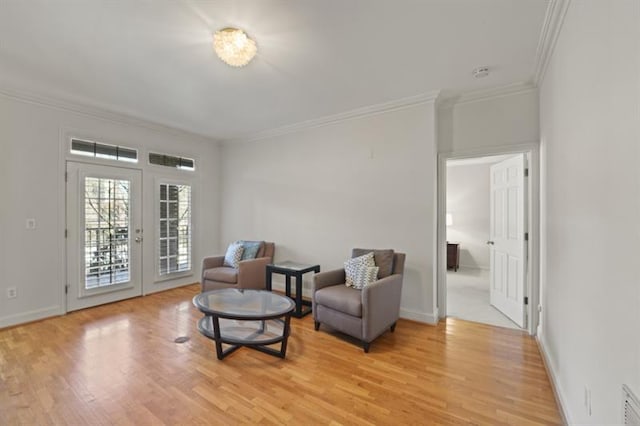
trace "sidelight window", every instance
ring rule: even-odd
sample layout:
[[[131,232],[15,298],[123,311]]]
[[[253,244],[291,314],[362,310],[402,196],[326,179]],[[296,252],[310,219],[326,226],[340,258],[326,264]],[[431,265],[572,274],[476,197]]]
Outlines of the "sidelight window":
[[[160,183],[159,194],[159,213],[158,272],[161,277],[176,273],[191,271],[191,185]]]

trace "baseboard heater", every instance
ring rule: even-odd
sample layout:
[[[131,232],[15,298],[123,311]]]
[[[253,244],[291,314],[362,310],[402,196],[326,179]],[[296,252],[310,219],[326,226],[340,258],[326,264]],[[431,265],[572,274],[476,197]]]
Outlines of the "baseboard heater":
[[[635,392],[627,385],[623,385],[623,419],[624,425],[640,426],[640,400]]]

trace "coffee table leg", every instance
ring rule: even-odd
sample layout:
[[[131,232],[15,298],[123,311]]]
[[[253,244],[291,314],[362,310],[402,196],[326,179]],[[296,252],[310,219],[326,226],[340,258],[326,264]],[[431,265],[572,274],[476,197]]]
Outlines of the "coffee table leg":
[[[220,360],[222,360],[224,356],[222,346],[221,339],[221,335],[219,321],[219,317],[210,316],[213,323],[214,337],[214,342],[215,342],[217,358]]]
[[[281,358],[285,358],[286,355],[287,343],[290,332],[290,321],[291,315],[290,313],[285,316],[285,322],[283,330],[283,340],[281,346],[280,354]]]

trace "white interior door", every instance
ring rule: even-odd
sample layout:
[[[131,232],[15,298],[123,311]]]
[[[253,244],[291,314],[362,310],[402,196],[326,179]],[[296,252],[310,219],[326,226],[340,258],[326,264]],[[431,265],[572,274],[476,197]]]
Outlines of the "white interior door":
[[[525,159],[524,154],[520,154],[491,166],[490,171],[490,242],[490,303],[521,327],[525,327],[525,313],[526,255],[525,226],[526,214],[525,203],[526,197],[525,174]]]
[[[142,248],[141,209],[141,171],[115,167],[67,162],[67,310],[71,311],[142,295],[141,252]]]

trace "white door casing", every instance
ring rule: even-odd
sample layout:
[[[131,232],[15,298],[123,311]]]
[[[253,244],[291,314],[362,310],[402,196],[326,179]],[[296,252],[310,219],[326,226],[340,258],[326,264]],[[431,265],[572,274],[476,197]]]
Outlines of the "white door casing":
[[[142,295],[142,250],[141,171],[125,168],[70,162],[66,164],[67,174],[66,194],[67,264],[67,312]]]
[[[525,179],[525,171],[526,167],[524,154],[518,154],[513,157],[491,166],[490,171],[490,239],[489,243],[490,251],[490,303],[522,328],[526,327],[525,291],[526,287],[527,259],[525,233],[525,224],[527,223],[525,203],[527,198]]]

